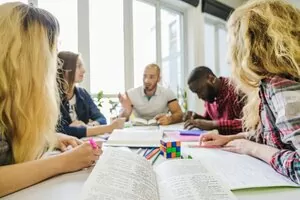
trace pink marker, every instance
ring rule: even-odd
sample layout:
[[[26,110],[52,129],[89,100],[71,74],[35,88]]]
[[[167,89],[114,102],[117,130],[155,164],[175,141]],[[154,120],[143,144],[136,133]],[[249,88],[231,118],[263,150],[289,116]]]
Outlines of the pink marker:
[[[90,138],[89,141],[89,142],[91,145],[93,149],[97,149],[98,147],[98,146],[94,140],[92,139],[94,138]]]

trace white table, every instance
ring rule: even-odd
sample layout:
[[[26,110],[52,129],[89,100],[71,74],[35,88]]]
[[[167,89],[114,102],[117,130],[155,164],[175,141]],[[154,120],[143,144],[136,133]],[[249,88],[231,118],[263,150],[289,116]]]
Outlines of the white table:
[[[88,169],[73,173],[71,173],[55,177],[33,186],[10,195],[1,199],[5,200],[54,200],[74,200],[78,199],[81,189],[91,170],[92,169]],[[247,190],[233,191],[239,200],[289,200],[287,199],[295,200],[300,198],[300,189],[296,188],[271,188],[269,189],[253,189]]]
[[[83,185],[93,168],[89,168],[78,172],[61,175],[50,179],[25,189],[2,198],[4,200],[62,200],[74,200],[78,199],[80,193]],[[233,192],[239,200],[277,200],[300,199],[300,188],[266,188],[262,189],[261,188],[257,189],[250,189],[234,191]],[[164,158],[160,157],[157,161],[156,164],[163,162]]]

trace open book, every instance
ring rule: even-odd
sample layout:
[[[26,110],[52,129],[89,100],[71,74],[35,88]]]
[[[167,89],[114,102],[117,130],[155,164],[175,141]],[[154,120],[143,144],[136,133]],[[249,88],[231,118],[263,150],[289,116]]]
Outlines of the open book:
[[[122,129],[115,129],[110,136],[105,144],[111,146],[117,146],[138,147],[159,147],[160,145],[160,141],[163,137],[163,133],[159,130],[158,129],[154,130],[142,130]]]
[[[260,160],[247,155],[243,155],[224,151],[219,149],[195,148],[183,148],[181,153],[190,155],[196,160],[200,160],[202,164],[208,168],[225,183],[227,184],[231,190],[235,190],[248,188],[269,187],[300,187],[300,185],[298,185],[286,177],[278,173],[270,166],[266,163]]]
[[[135,118],[131,121],[133,126],[157,126],[158,124],[157,125],[157,120],[153,119],[148,120],[140,118]]]
[[[100,158],[83,187],[80,200],[104,200],[108,199],[119,200],[189,200],[195,199],[200,200],[231,200],[236,199],[229,189],[220,182],[201,165],[200,161],[183,159],[166,161],[158,165],[154,170],[149,162],[144,158],[132,152],[121,151],[114,148],[108,148]]]

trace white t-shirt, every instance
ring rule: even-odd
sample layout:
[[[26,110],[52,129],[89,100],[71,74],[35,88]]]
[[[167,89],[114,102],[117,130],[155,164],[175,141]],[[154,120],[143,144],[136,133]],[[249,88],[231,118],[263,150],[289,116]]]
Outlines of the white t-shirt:
[[[76,96],[74,93],[73,97],[69,100],[69,114],[72,121],[72,122],[76,120],[77,120],[76,105]]]
[[[144,90],[143,86],[137,87],[138,88],[133,88],[127,91],[128,96],[130,99],[132,103],[133,107],[133,113],[135,117],[142,118],[147,120],[152,119],[158,114],[162,113],[166,113],[169,111],[168,106],[169,103],[173,101],[177,100],[175,95],[174,93],[171,89],[162,87],[158,85],[155,93],[148,101],[148,98],[144,92]]]

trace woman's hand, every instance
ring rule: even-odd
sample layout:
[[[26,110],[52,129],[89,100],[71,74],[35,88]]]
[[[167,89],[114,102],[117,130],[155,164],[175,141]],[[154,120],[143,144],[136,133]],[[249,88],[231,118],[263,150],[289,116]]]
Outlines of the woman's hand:
[[[58,137],[58,146],[57,146],[60,150],[64,152],[65,151],[66,151],[68,146],[72,146],[74,148],[83,143],[83,142],[78,139],[75,137],[67,135],[61,133],[57,133]]]
[[[222,148],[223,150],[232,152],[241,154],[252,155],[251,151],[255,150],[256,145],[257,143],[250,141],[246,139],[237,139],[229,142]]]
[[[99,157],[102,153],[101,146],[94,149],[93,148],[89,142],[86,142],[82,144],[69,151],[67,151],[59,155],[58,156],[62,165],[63,171],[65,172],[69,172],[78,171],[78,170],[92,166],[99,158]]]
[[[221,146],[225,145],[233,139],[229,136],[226,136],[220,135],[216,133],[210,132],[208,132],[208,133],[200,135],[199,140],[199,145],[204,147]]]

